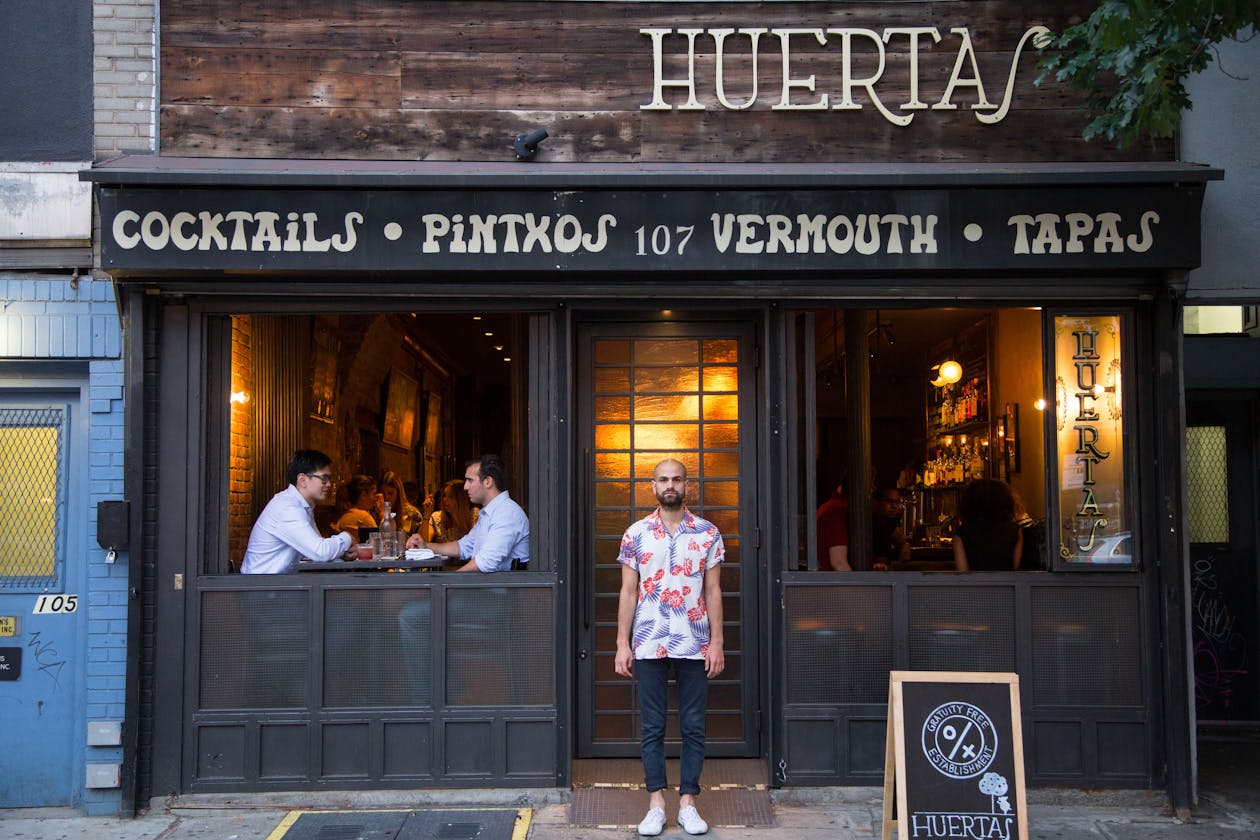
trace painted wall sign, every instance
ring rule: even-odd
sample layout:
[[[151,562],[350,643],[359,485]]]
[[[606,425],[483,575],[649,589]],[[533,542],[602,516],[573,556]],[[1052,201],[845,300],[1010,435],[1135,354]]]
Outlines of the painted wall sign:
[[[1007,840],[1028,838],[1018,684],[1018,675],[1010,673],[892,671],[890,675],[890,690],[883,812],[883,839],[890,840],[894,828],[901,840]]]
[[[21,675],[22,651],[21,647],[0,647],[0,681],[17,681]]]
[[[1197,215],[1202,188],[1128,186],[1115,189],[903,189],[759,191],[499,191],[119,189],[101,188],[103,267],[122,270],[485,271],[735,271],[810,270],[831,272],[901,270],[1099,269],[1110,270],[1196,266],[1199,258]]]
[[[982,124],[1000,123],[1010,110],[1021,53],[1031,41],[1034,46],[1051,32],[1046,26],[1034,25],[1026,30],[1015,46],[1000,85],[985,87],[968,26],[949,27],[946,38],[956,39],[955,58],[939,99],[930,105],[920,98],[920,53],[943,41],[937,26],[891,26],[879,32],[868,28],[841,27],[640,29],[641,34],[651,38],[653,59],[652,100],[640,110],[701,111],[707,107],[697,98],[697,60],[711,60],[713,95],[722,110],[745,110],[763,99],[758,61],[764,50],[779,54],[778,82],[766,91],[773,111],[804,110],[860,111],[865,101],[892,125],[909,126],[918,110],[952,111],[960,109],[953,99],[960,88],[973,91],[976,100],[967,107]],[[823,92],[817,74],[799,75],[793,71],[793,46],[833,47],[837,54],[830,63],[836,69],[835,92]],[[751,71],[742,97],[731,98],[725,84],[727,60]],[[688,67],[684,77],[664,78],[666,45],[680,45]],[[665,88],[686,99],[676,106],[665,100]],[[885,75],[906,79],[902,82],[884,83]],[[991,101],[987,93],[996,87],[997,101]],[[859,100],[854,97],[855,92],[866,94]],[[859,61],[866,69],[854,70]]]

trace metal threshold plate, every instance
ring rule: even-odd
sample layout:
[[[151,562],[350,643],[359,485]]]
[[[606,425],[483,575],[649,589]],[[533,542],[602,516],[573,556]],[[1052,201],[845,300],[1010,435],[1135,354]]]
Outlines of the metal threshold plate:
[[[529,809],[417,809],[413,810],[353,811],[291,811],[266,840],[525,840],[533,811]]]

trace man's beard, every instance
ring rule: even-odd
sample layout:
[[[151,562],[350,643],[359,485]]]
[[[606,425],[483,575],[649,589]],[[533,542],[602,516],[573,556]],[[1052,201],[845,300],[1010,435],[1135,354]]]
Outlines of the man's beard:
[[[671,491],[666,491],[663,493],[657,493],[656,496],[662,509],[670,511],[675,511],[682,508],[685,500],[684,494]],[[667,501],[667,494],[673,495]]]

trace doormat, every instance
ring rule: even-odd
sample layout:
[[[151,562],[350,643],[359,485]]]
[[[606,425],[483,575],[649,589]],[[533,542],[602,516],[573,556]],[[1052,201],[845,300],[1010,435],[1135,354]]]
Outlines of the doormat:
[[[465,809],[338,811],[291,811],[266,840],[526,840],[533,810],[526,809]]]
[[[569,824],[574,825],[613,828],[637,826],[647,810],[648,796],[644,789],[612,788],[580,788],[574,790],[569,808]],[[776,825],[768,790],[705,789],[697,799],[697,807],[702,817],[713,827],[768,827]],[[666,811],[671,825],[675,822],[678,809],[678,794],[674,791],[666,794]]]

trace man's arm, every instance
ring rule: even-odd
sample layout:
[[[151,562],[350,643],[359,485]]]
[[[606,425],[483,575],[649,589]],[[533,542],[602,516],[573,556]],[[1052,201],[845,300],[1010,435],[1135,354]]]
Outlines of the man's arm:
[[[638,591],[640,578],[638,570],[623,564],[619,597],[616,645],[615,672],[620,675],[630,677],[634,658],[630,642],[633,622],[638,601]]]
[[[853,571],[849,563],[847,557],[847,545],[833,545],[828,548],[828,556],[833,571]]]
[[[724,648],[723,609],[720,583],[721,563],[717,563],[705,571],[704,580],[704,594],[710,631],[709,645],[704,655],[707,677],[711,679],[719,675],[725,668]]]
[[[955,567],[956,571],[965,572],[969,571],[969,566],[965,548],[961,537],[956,535],[952,540],[952,549]]]
[[[276,523],[275,528],[272,532],[275,537],[299,552],[300,556],[319,562],[335,561],[350,548],[352,537],[347,533],[336,534],[328,538],[322,538],[304,512],[286,510]]]

